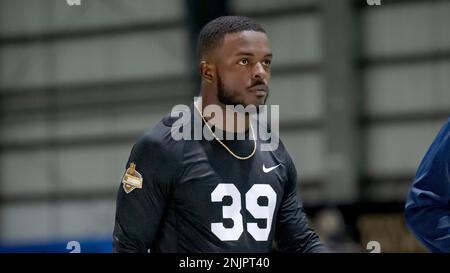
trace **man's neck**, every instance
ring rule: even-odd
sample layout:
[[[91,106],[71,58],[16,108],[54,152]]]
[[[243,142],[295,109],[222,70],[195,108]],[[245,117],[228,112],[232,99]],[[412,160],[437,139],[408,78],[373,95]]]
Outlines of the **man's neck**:
[[[213,102],[209,102],[201,97],[194,103],[198,108],[201,112],[205,120],[210,124],[223,131],[233,133],[241,133],[247,131],[249,128],[249,117],[248,113],[242,113],[234,111],[234,107],[227,106],[219,102],[215,103]],[[213,115],[210,111],[204,111],[209,105],[215,105],[216,107],[211,109],[221,110],[217,114],[215,110]],[[214,116],[218,114],[220,116]]]

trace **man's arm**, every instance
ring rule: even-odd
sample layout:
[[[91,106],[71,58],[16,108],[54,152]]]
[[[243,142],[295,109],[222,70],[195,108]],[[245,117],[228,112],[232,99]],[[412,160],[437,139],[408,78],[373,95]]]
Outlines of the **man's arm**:
[[[275,241],[278,249],[283,252],[317,253],[322,252],[327,252],[327,250],[321,242],[319,237],[316,233],[310,226],[303,208],[297,194],[297,173],[293,162],[289,160],[288,165],[289,172],[288,179],[280,209],[277,219],[277,224],[276,228]]]
[[[123,180],[119,188],[116,206],[116,215],[113,236],[113,252],[148,252],[154,242],[160,223],[162,217],[166,208],[168,195],[170,190],[170,177],[166,170],[168,163],[166,159],[167,155],[161,148],[158,142],[147,137],[144,137],[137,142],[133,148],[127,164],[127,170],[134,163],[135,169],[138,173],[131,177],[131,181],[139,181],[139,173],[142,177],[142,188],[135,188],[130,191],[130,187],[124,189]]]
[[[416,178],[410,190],[405,207],[405,217],[409,228],[424,245],[432,252],[450,252],[450,119],[436,137],[423,159],[417,171]]]

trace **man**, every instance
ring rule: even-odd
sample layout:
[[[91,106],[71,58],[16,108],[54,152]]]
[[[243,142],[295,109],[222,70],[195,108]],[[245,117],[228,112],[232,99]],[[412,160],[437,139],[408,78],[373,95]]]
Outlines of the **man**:
[[[271,252],[274,244],[278,251],[294,252],[321,252],[326,250],[317,235],[309,226],[308,221],[297,197],[297,174],[294,164],[281,142],[275,151],[263,151],[259,149],[264,141],[254,137],[255,131],[246,113],[232,112],[244,118],[245,123],[227,126],[226,105],[259,106],[265,104],[269,91],[270,69],[272,56],[264,29],[257,23],[246,17],[229,16],[218,18],[208,23],[200,32],[198,42],[199,66],[202,80],[201,89],[202,99],[197,101],[190,109],[193,117],[198,117],[207,130],[201,130],[212,135],[212,140],[174,140],[172,133],[177,119],[170,116],[166,117],[134,145],[117,199],[116,220],[113,237],[113,252]],[[224,113],[214,125],[209,124],[211,120],[201,109],[213,105],[220,107]],[[218,132],[233,134],[234,140],[222,140],[217,137]]]
[[[450,117],[438,134],[418,167],[417,173],[408,196],[405,208],[405,213],[406,221],[409,227],[420,241],[432,252],[450,252]]]

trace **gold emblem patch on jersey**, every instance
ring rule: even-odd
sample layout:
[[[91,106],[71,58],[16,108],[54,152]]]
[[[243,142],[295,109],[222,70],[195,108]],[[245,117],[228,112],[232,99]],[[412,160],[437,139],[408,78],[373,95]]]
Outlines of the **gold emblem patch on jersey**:
[[[138,172],[135,170],[136,166],[134,163],[130,163],[129,167],[126,171],[122,179],[123,187],[124,190],[127,194],[137,188],[141,189],[142,187],[143,180],[142,175]]]

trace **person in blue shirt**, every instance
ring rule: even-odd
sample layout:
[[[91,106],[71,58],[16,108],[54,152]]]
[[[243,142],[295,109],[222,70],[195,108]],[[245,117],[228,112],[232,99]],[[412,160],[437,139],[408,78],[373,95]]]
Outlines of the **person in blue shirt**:
[[[408,194],[405,206],[405,216],[407,225],[417,238],[421,242],[432,252],[450,252],[450,118],[449,118],[436,137],[421,162],[418,168],[415,179]]]

